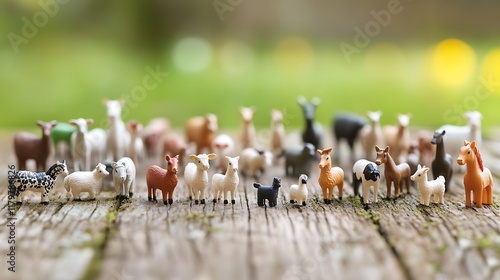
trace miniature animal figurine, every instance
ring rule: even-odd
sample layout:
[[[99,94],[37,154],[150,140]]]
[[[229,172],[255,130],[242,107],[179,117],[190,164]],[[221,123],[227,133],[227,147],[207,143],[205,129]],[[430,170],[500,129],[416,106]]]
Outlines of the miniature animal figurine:
[[[68,176],[68,171],[66,161],[60,162],[58,161],[54,164],[45,172],[38,172],[38,173],[22,170],[17,171],[13,176],[9,175],[8,182],[9,180],[9,196],[13,196],[18,204],[22,202],[21,195],[26,190],[34,192],[39,192],[41,195],[41,204],[49,204],[49,194],[53,187],[55,182],[59,175]]]
[[[406,162],[410,167],[410,173],[413,174],[417,171],[417,166],[419,165],[420,161],[420,155],[418,141],[412,140],[410,144],[410,147],[407,154],[407,158]]]
[[[383,146],[385,145],[383,137],[382,130],[380,126],[380,118],[382,114],[381,111],[372,112],[368,110],[367,115],[370,120],[370,123],[365,125],[360,132],[360,141],[363,147],[365,154],[365,158],[372,161],[376,158],[373,154],[373,149],[376,145]]]
[[[271,125],[271,129],[272,133],[271,138],[271,150],[272,152],[275,156],[276,157],[282,154],[284,148],[285,136],[285,130],[282,122],[283,120],[283,114],[281,111],[277,110],[272,110],[271,115],[272,122]]]
[[[429,170],[429,168],[424,166],[418,165],[417,170],[411,177],[411,180],[416,182],[420,193],[421,198],[420,203],[424,205],[429,206],[431,196],[432,194],[434,198],[434,202],[439,203],[444,203],[445,179],[443,176],[438,176],[437,179],[430,181],[427,180],[427,173]]]
[[[255,130],[254,126],[252,122],[253,116],[255,112],[254,108],[245,107],[241,107],[240,109],[240,113],[242,120],[242,127],[240,139],[241,143],[241,149],[255,147],[256,138],[255,134]]]
[[[53,121],[47,123],[42,121],[37,121],[36,124],[38,126],[42,129],[42,137],[40,138],[31,133],[25,132],[19,132],[15,134],[14,139],[14,149],[18,162],[18,166],[19,170],[26,170],[26,161],[30,159],[34,159],[36,163],[36,171],[42,171],[46,170],[46,162],[50,152],[50,140],[49,140],[52,128],[56,126],[57,122]]]
[[[491,172],[488,168],[484,167],[481,155],[475,141],[469,142],[465,140],[463,148],[461,147],[459,156],[456,161],[460,165],[466,165],[466,171],[463,178],[465,193],[465,201],[466,207],[471,207],[471,191],[472,193],[474,202],[477,207],[481,208],[483,204],[489,205],[493,204],[493,180]]]
[[[383,150],[376,146],[375,147],[377,157],[375,163],[379,166],[385,163],[384,173],[386,181],[387,189],[387,198],[391,198],[391,185],[394,184],[395,192],[396,197],[403,193],[403,182],[405,183],[407,188],[407,192],[410,193],[410,179],[411,173],[409,165],[407,163],[403,163],[396,165],[392,157],[389,152],[390,150],[389,145]]]
[[[56,126],[52,128],[51,135],[52,141],[54,145],[55,151],[55,158],[64,157],[63,150],[70,153],[70,146],[71,136],[76,129],[76,128],[68,123],[58,122]]]
[[[205,148],[209,150],[209,152],[213,152],[213,140],[218,129],[217,118],[214,114],[209,114],[205,117],[194,117],[188,120],[185,128],[186,134],[186,138],[188,143],[194,142],[196,144],[197,154],[200,154]]]
[[[320,146],[322,135],[322,126],[318,123],[314,122],[314,120],[316,109],[320,102],[319,98],[313,98],[309,104],[305,98],[301,96],[298,100],[299,105],[302,107],[306,126],[303,132],[302,137],[304,143],[310,143],[315,146],[315,150]]]
[[[117,160],[123,157],[127,152],[129,146],[130,140],[130,135],[126,129],[125,123],[123,121],[121,117],[122,108],[125,104],[124,100],[120,99],[121,100],[104,100],[103,102],[107,109],[108,123],[106,143],[106,150],[109,156],[110,154],[112,160]]]
[[[332,125],[333,127],[334,137],[336,140],[336,151],[335,156],[337,160],[335,161],[339,163],[340,155],[340,142],[343,138],[349,146],[351,154],[351,162],[355,162],[355,157],[354,144],[358,137],[360,130],[365,126],[366,122],[365,118],[361,116],[355,114],[349,113],[338,113],[334,118]]]
[[[353,166],[353,181],[354,195],[359,195],[359,186],[361,182],[363,189],[363,203],[366,204],[369,202],[369,189],[372,185],[374,189],[373,200],[377,204],[378,197],[378,193],[379,185],[381,178],[380,173],[375,163],[364,159],[359,159]]]
[[[339,200],[342,200],[343,192],[344,175],[344,171],[339,167],[331,167],[332,163],[331,159],[330,154],[333,149],[334,148],[330,147],[323,150],[318,149],[317,152],[320,157],[320,161],[319,165],[320,173],[318,180],[318,182],[322,189],[325,204],[331,204],[333,201],[333,190],[336,185],[338,188],[338,192]]]
[[[433,138],[431,142],[432,144],[436,145],[436,151],[435,158],[432,162],[432,172],[435,180],[439,176],[443,176],[446,182],[445,187],[445,191],[448,192],[453,172],[452,159],[451,155],[445,152],[444,142],[443,137],[446,132],[445,130],[441,131],[437,130],[434,134]]]
[[[179,135],[175,133],[172,132],[167,135],[164,140],[163,145],[163,150],[162,155],[165,156],[168,154],[177,155],[179,155],[178,162],[179,167],[184,166],[185,164],[185,158],[187,153],[187,149],[188,149],[187,145],[183,138]]]
[[[448,152],[451,154],[452,158],[458,158],[460,149],[462,146],[462,139],[469,139],[476,142],[476,147],[481,148],[482,137],[481,132],[481,124],[482,116],[480,112],[476,111],[471,112],[466,112],[464,115],[468,122],[467,126],[444,125],[437,129],[437,130],[441,131],[445,130],[447,135],[443,138],[446,142]],[[463,171],[459,165],[454,165],[456,171]]]
[[[216,203],[223,195],[224,199],[224,204],[228,204],[227,194],[229,191],[231,198],[231,203],[235,205],[235,192],[237,188],[239,183],[238,168],[238,164],[239,156],[233,157],[225,156],[228,162],[225,175],[221,174],[214,174],[212,178],[212,184],[214,191],[214,197],[213,202]]]
[[[81,118],[70,120],[69,123],[73,126],[77,127],[77,129],[73,134],[71,138],[71,151],[74,167],[74,171],[78,171],[83,170],[88,172],[91,168],[91,163],[100,162],[104,156],[105,150],[104,144],[106,140],[106,132],[98,127],[88,132],[88,127],[93,124],[93,119],[85,119]]]
[[[188,157],[194,162],[187,163],[184,173],[184,178],[188,191],[190,201],[194,196],[195,200],[195,204],[202,203],[200,204],[205,204],[205,191],[208,184],[208,178],[209,160],[212,160],[216,158],[216,154],[211,153],[209,154],[201,154],[195,155],[193,154]]]
[[[127,129],[130,134],[130,140],[129,145],[127,149],[127,153],[132,160],[138,164],[139,160],[144,158],[145,153],[144,148],[144,144],[140,134],[142,130],[142,124],[136,121],[128,121],[126,124]]]
[[[311,162],[315,157],[315,149],[313,145],[309,143],[305,143],[303,146],[288,148],[283,151],[283,154],[285,158],[285,176],[299,176],[300,174],[304,174],[309,176],[311,168]]]
[[[297,203],[297,205],[299,205],[306,206],[306,202],[308,197],[308,193],[307,184],[308,176],[304,174],[303,174],[299,176],[298,184],[295,184],[290,187],[290,203],[293,204]]]
[[[226,165],[226,156],[229,156],[232,151],[233,151],[234,147],[234,142],[232,138],[228,135],[226,134],[220,134],[214,139],[213,144],[213,148],[215,152],[218,156],[218,160],[217,167],[222,173],[226,172],[227,163]]]
[[[417,145],[418,152],[419,158],[418,163],[422,164],[420,165],[430,166],[436,154],[436,146],[431,143],[434,135],[434,133],[426,130],[421,130],[416,133]],[[412,175],[416,170],[416,165],[414,170],[412,170]]]
[[[107,170],[105,165],[98,163],[96,167],[93,171],[77,171],[72,173],[65,177],[64,182],[64,186],[67,192],[67,196],[79,201],[80,199],[80,194],[83,192],[89,192],[89,200],[94,200],[96,190],[101,186],[103,178],[110,174]]]
[[[167,154],[165,158],[167,162],[167,170],[164,169],[156,165],[153,165],[149,167],[146,174],[146,178],[148,193],[148,200],[156,202],[156,196],[157,190],[161,190],[163,200],[165,205],[169,204],[173,204],[173,193],[178,183],[178,175],[177,177],[179,155],[174,156],[176,157],[171,157]]]
[[[117,194],[116,198],[123,198],[132,197],[133,195],[136,173],[136,168],[134,163],[132,159],[128,157],[124,157],[117,161],[112,163],[112,169],[113,179],[115,190]]]
[[[168,119],[162,118],[153,118],[143,130],[142,133],[142,137],[146,152],[147,156],[152,157],[159,155],[161,153],[162,145],[164,142],[164,138],[170,127],[170,123],[169,123]],[[176,152],[172,154],[177,154]]]
[[[259,183],[254,183],[253,186],[258,189],[257,190],[257,202],[258,206],[262,207],[265,206],[265,201],[267,198],[269,205],[269,207],[275,207],[277,204],[277,200],[279,192],[279,188],[281,187],[281,179],[277,177],[274,177],[273,182],[271,186],[266,186],[262,185]]]
[[[261,175],[265,170],[268,167],[272,164],[272,152],[268,151],[257,150],[253,148],[246,148],[241,153],[241,162],[240,160],[241,168],[241,172],[244,177],[251,176],[257,181]]]
[[[387,146],[391,147],[392,156],[396,164],[398,164],[402,162],[406,162],[407,151],[409,150],[410,144],[410,134],[408,128],[410,118],[410,114],[398,114],[398,123],[397,127],[393,126],[385,126],[383,129],[384,140]]]

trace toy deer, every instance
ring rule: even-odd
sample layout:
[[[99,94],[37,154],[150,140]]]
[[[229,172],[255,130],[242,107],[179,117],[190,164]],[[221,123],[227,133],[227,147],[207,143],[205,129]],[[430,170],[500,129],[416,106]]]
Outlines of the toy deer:
[[[407,192],[410,193],[410,179],[411,173],[409,165],[407,163],[403,163],[396,165],[393,159],[389,153],[389,145],[383,150],[376,146],[375,145],[375,149],[377,153],[377,157],[375,163],[379,166],[385,163],[384,174],[386,179],[387,191],[387,198],[391,198],[391,184],[394,183],[395,192],[395,196],[399,196],[403,191],[403,180],[406,184]]]
[[[325,204],[331,204],[333,200],[333,190],[335,186],[338,186],[338,195],[340,200],[342,200],[343,190],[344,175],[344,171],[339,167],[331,167],[332,164],[330,154],[333,148],[329,146],[329,148],[322,150],[318,149],[317,152],[320,156],[320,161],[319,165],[320,173],[319,177],[318,182],[322,189]]]
[[[14,140],[14,148],[18,161],[18,166],[19,170],[26,170],[26,161],[33,158],[36,162],[36,168],[39,172],[46,170],[46,162],[49,155],[50,149],[50,140],[49,140],[52,128],[56,126],[57,122],[53,121],[47,123],[40,121],[35,122],[42,130],[42,137],[40,138],[30,133],[26,132],[20,132],[15,135]]]

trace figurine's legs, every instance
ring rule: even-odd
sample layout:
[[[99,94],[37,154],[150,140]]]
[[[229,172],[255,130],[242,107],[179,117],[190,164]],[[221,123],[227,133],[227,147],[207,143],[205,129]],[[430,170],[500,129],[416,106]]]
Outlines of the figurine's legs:
[[[370,187],[366,181],[362,186],[363,188],[363,203],[366,204],[368,203],[369,199],[368,200],[369,196],[369,187]]]
[[[471,191],[468,189],[466,189],[465,192],[465,203],[466,207],[471,207]]]
[[[93,190],[91,190],[93,189],[89,190],[89,194],[90,200],[94,200],[95,198],[95,194]]]
[[[391,182],[386,176],[387,195],[386,193],[386,197],[388,198],[391,198]]]
[[[342,200],[343,196],[343,183],[344,181],[343,180],[339,182],[338,186],[339,196],[339,200]]]
[[[233,204],[234,206],[235,202],[235,190],[231,190],[233,191],[230,191],[231,199],[231,204]]]
[[[373,199],[374,203],[377,203],[378,201],[378,196],[379,182],[377,181],[374,185],[374,190]]]

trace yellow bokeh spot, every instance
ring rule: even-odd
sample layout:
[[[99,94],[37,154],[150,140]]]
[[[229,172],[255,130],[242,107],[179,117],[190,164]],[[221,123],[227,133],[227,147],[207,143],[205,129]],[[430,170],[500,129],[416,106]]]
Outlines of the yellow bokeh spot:
[[[470,81],[476,65],[476,57],[472,48],[463,41],[456,39],[448,39],[439,43],[435,48],[432,55],[431,66],[432,64],[432,73],[435,80],[444,87],[455,88],[463,85]]]
[[[313,62],[313,50],[311,46],[307,40],[301,37],[296,36],[292,36],[284,39],[279,42],[276,47],[274,56],[276,64],[281,67],[293,73],[304,73],[302,72],[310,70]]]
[[[497,92],[495,93],[500,93],[500,48],[495,48],[486,55],[483,61],[481,72],[482,78],[491,82],[493,88],[489,89]]]

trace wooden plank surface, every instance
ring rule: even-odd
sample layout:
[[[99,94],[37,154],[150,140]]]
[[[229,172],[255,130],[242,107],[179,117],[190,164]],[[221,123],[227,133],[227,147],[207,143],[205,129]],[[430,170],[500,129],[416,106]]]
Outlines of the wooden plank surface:
[[[500,276],[500,229],[499,220],[500,206],[498,187],[494,193],[494,205],[477,208],[465,208],[460,174],[454,177],[452,192],[445,194],[445,205],[420,206],[417,188],[412,188],[411,194],[395,200],[385,200],[385,184],[381,185],[378,204],[363,206],[358,198],[353,197],[350,178],[346,179],[344,199],[324,206],[317,181],[318,171],[315,165],[308,184],[310,198],[306,207],[296,207],[288,203],[288,188],[297,178],[284,178],[278,205],[274,208],[257,207],[256,191],[252,186],[253,180],[241,180],[235,205],[211,204],[212,193],[210,188],[206,205],[197,205],[187,200],[187,192],[182,177],[175,193],[175,203],[170,206],[146,201],[145,168],[154,161],[148,160],[138,168],[137,192],[133,199],[117,201],[109,187],[100,193],[97,201],[83,202],[67,202],[64,193],[54,194],[49,205],[39,205],[40,196],[28,195],[16,214],[16,273],[7,271],[7,192],[6,188],[7,164],[15,162],[6,142],[1,151],[6,155],[0,164],[0,253],[0,279],[261,279],[491,279]],[[494,181],[498,182],[500,161],[493,142],[487,142],[483,149],[485,163],[496,175]],[[262,178],[261,183],[269,184],[275,175],[282,176],[283,168],[278,166],[270,169]],[[350,163],[342,161],[342,167],[348,171]]]

